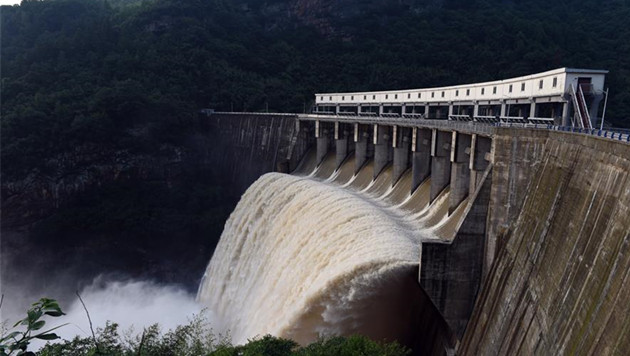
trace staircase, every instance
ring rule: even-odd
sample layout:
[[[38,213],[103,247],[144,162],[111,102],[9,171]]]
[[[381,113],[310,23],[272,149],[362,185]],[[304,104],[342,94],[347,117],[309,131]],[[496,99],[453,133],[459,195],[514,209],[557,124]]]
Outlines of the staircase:
[[[586,102],[582,85],[578,85],[578,89],[576,90],[575,86],[571,84],[571,96],[573,101],[574,109],[575,107],[574,125],[583,128],[591,129],[592,128],[590,116]]]

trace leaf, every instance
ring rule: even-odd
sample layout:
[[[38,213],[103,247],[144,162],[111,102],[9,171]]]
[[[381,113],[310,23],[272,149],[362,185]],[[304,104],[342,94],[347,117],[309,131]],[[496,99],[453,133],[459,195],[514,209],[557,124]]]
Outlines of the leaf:
[[[59,338],[59,336],[54,333],[49,333],[47,334],[41,334],[34,336],[35,338],[43,340],[54,340]]]
[[[56,301],[52,300],[50,300],[48,301],[42,305],[42,309],[49,310],[54,310],[59,311],[61,310],[59,305]]]
[[[44,314],[54,317],[58,317],[66,314],[60,311],[48,311]]]
[[[45,321],[43,320],[41,320],[36,322],[29,328],[32,330],[38,330],[42,328],[45,324]]]
[[[28,316],[27,321],[28,319],[29,324],[32,323],[33,323],[39,319],[42,315],[43,314],[41,310],[37,309],[37,310],[30,309],[32,310],[28,310],[27,314]]]
[[[13,328],[17,327],[19,325],[28,325],[28,318],[24,318],[26,319],[22,319],[16,322],[13,326]]]
[[[44,335],[51,332],[52,331],[60,328],[64,326],[68,325],[68,323],[65,323],[52,328],[34,336],[33,337],[37,338],[39,336]]]
[[[12,332],[2,337],[0,340],[1,341],[7,340],[11,338],[15,339],[15,337],[22,334],[21,332],[15,331],[16,332]]]

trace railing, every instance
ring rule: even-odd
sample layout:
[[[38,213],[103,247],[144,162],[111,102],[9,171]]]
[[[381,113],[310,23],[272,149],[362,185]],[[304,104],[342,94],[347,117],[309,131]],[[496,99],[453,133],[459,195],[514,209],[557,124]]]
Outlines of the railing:
[[[601,130],[593,128],[582,128],[567,126],[548,126],[547,129],[555,131],[559,131],[568,132],[578,133],[606,138],[617,141],[630,142],[630,133],[625,130],[618,131],[613,129],[609,130]]]
[[[574,85],[572,84],[570,87],[571,92],[570,93],[574,107],[576,108],[574,116],[577,116],[578,120],[577,124],[579,127],[583,127],[583,120],[581,116],[581,112],[579,109],[579,105],[577,97],[577,93]],[[573,122],[573,123],[575,127],[575,122]]]
[[[530,123],[539,124],[551,125],[552,127],[554,124],[554,118],[550,118],[532,117],[528,118],[528,119]]]
[[[583,88],[584,85],[578,85],[578,100],[580,104],[580,111],[583,111],[582,115],[582,119],[586,121],[583,123],[583,127],[591,129],[592,128],[590,115],[587,107],[584,93]]]
[[[456,121],[473,121],[473,119],[471,116],[467,115],[449,115],[449,120]]]
[[[374,112],[359,112],[358,116],[366,116],[377,117],[378,115],[378,113]]]
[[[494,128],[490,125],[477,122],[461,122],[448,120],[430,119],[425,119],[409,118],[397,116],[393,117],[383,117],[363,116],[351,117],[335,115],[300,114],[298,118],[302,120],[312,120],[346,122],[350,123],[375,124],[383,125],[415,127],[420,126],[427,128],[454,130],[485,135],[490,136],[493,132]]]
[[[545,118],[537,117],[527,118],[519,116],[490,116],[478,115],[473,117],[468,115],[451,114],[447,119],[441,121],[450,121],[473,122],[492,124],[501,123],[508,124],[513,123],[554,125],[554,118]],[[313,111],[311,115],[317,115],[341,117],[343,116],[363,118],[367,117],[371,118],[404,119],[429,120],[424,114],[414,113],[406,113],[402,114],[394,113],[383,113],[380,115],[374,112],[361,112],[357,113],[353,112],[338,112],[338,113],[326,111]]]
[[[572,98],[573,103],[575,107],[575,116],[577,116],[577,123],[579,128],[585,128],[590,129],[592,128],[590,118],[587,107],[583,91],[581,85],[576,89],[572,83],[571,87],[571,91],[570,95]]]
[[[473,117],[473,121],[477,122],[488,123],[488,124],[499,123],[500,121],[498,117],[494,116],[487,116],[479,115]]]
[[[630,143],[630,130],[612,128],[601,130],[593,128],[584,128],[569,126],[555,126],[552,118],[528,118],[527,123],[521,122],[503,122],[500,117],[490,116],[476,116],[473,121],[455,120],[446,120],[426,119],[423,114],[414,114],[419,118],[412,118],[402,117],[390,118],[374,116],[362,116],[366,113],[342,116],[333,114],[325,115],[321,111],[316,114],[265,113],[249,112],[213,112],[208,115],[224,115],[277,116],[294,117],[302,120],[347,121],[351,123],[359,121],[366,124],[379,124],[407,126],[411,127],[420,125],[427,128],[454,130],[491,136],[497,127],[524,128],[539,129],[589,135],[611,140]],[[484,119],[491,120],[487,123]],[[462,117],[466,115],[457,115]]]
[[[419,113],[405,113],[402,115],[404,118],[417,119],[425,119],[425,114]]]
[[[529,120],[523,117],[519,116],[501,116],[499,118],[502,123],[522,123],[527,124],[525,123],[530,123]]]

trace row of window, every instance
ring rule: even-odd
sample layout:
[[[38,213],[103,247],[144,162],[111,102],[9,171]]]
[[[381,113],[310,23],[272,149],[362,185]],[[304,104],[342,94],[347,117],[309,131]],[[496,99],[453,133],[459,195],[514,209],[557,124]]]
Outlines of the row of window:
[[[552,77],[552,87],[555,88],[557,87],[557,77]],[[544,85],[544,81],[542,78],[539,82],[539,89],[543,89]],[[521,92],[525,92],[526,84],[522,82],[520,88]],[[508,92],[511,93],[513,92],[513,84],[508,85]],[[497,94],[497,85],[492,88],[493,94]],[[485,88],[481,88],[481,95],[485,95]],[[470,89],[466,89],[466,96],[470,96]],[[458,97],[459,95],[459,90],[455,90],[455,96]],[[445,96],[445,91],[441,91],[441,97],[444,98]],[[435,92],[431,92],[431,98],[435,98]],[[407,93],[407,99],[411,99],[411,93]],[[362,100],[367,100],[368,95],[364,95]],[[417,98],[421,99],[421,93],[417,93]],[[385,100],[389,99],[389,94],[385,94]],[[398,99],[398,94],[394,94],[394,100]],[[372,95],[372,100],[376,100],[376,95]],[[345,96],[342,96],[340,100],[345,101]],[[350,100],[352,101],[354,100],[354,96],[350,96]],[[333,101],[332,96],[329,96],[329,101]]]

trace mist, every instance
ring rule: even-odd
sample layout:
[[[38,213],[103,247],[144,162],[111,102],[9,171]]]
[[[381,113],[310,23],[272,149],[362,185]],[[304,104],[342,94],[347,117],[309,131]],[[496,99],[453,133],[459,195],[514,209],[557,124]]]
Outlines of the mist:
[[[99,328],[104,328],[108,321],[119,325],[118,329],[121,336],[131,336],[140,335],[145,328],[157,323],[163,333],[174,329],[178,326],[187,324],[195,315],[201,315],[216,334],[223,332],[220,324],[214,314],[195,301],[195,295],[178,286],[159,284],[150,281],[134,280],[108,280],[102,276],[94,279],[92,283],[82,289],[79,293],[85,305],[85,309],[76,294],[69,302],[61,303],[61,308],[67,315],[56,318],[47,317],[45,330],[58,325],[67,324],[54,331],[63,339],[70,340],[76,336],[83,337],[91,337],[91,332],[86,310],[87,309],[95,331]],[[26,314],[26,309],[17,308],[25,303],[21,300],[12,302],[8,298],[3,309],[2,319],[9,327]],[[44,345],[44,341],[31,344],[30,350],[37,350]],[[11,297],[24,297],[23,293],[11,293]],[[34,297],[28,300],[36,301],[39,297]]]

